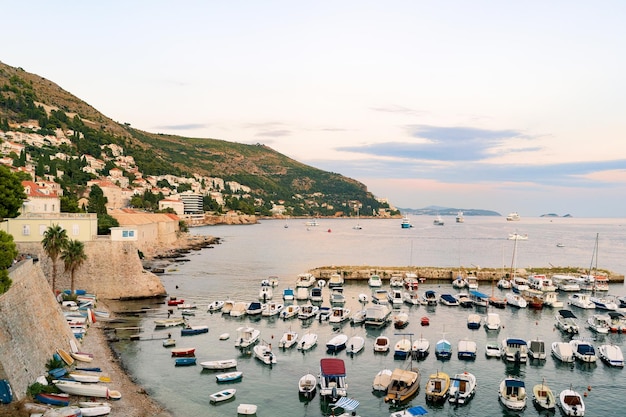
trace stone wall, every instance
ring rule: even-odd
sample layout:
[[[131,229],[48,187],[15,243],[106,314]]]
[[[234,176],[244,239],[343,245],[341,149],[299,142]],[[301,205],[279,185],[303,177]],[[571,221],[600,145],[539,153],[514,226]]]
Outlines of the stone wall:
[[[13,281],[10,290],[0,296],[0,378],[8,379],[16,399],[24,398],[28,387],[33,384],[38,376],[46,374],[46,365],[58,348],[70,350],[69,339],[75,339],[63,316],[59,303],[55,299],[52,291],[39,265],[28,258],[10,269],[10,277]]]
[[[85,251],[88,259],[75,272],[74,289],[83,289],[90,293],[95,293],[99,299],[137,298],[146,298],[166,295],[166,291],[159,277],[144,269],[138,254],[137,248],[134,242],[127,242],[111,241],[107,239],[99,239],[95,241],[85,243]],[[45,254],[40,243],[18,244],[18,248],[21,253],[28,253],[36,255],[40,259],[41,268],[49,279],[51,286],[52,268],[52,262]],[[69,273],[65,272],[63,263],[60,259],[57,263],[57,277],[55,286],[57,290],[69,289],[72,285]]]

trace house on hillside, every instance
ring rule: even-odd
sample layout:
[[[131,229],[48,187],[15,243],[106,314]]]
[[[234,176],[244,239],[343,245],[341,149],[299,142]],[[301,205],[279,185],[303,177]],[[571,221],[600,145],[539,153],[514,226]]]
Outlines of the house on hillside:
[[[32,181],[22,181],[22,183],[27,199],[23,202],[21,212],[22,214],[29,213],[60,213],[60,200],[57,189],[47,182],[43,181],[39,184]]]
[[[178,237],[179,227],[179,217],[173,214],[159,213],[151,213],[139,212],[131,210],[117,210],[109,214],[116,219],[121,228],[111,232],[115,232],[116,239],[123,240],[131,240],[131,236],[123,237],[124,227],[127,231],[134,230],[135,234],[134,238],[139,250],[145,251],[149,251],[161,246],[170,244],[176,241]],[[122,234],[118,237],[118,232]]]
[[[93,213],[40,213],[28,212],[14,218],[7,219],[0,223],[0,230],[12,235],[15,243],[41,242],[45,231],[50,227],[57,224],[66,230],[69,238],[83,242],[88,242],[96,239],[98,231],[97,222],[97,215]]]

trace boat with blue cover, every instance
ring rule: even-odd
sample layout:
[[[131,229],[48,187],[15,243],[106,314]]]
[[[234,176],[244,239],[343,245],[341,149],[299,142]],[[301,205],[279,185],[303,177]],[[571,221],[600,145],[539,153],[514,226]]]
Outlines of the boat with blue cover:
[[[208,326],[204,325],[205,326],[188,326],[182,329],[181,330],[181,336],[198,335],[196,334],[208,333],[209,329]]]
[[[196,358],[194,357],[180,357],[175,359],[175,366],[191,366],[196,365]]]

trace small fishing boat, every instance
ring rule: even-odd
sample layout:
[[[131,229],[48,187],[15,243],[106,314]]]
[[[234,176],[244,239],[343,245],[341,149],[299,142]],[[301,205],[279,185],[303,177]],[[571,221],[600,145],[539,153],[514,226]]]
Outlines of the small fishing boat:
[[[561,391],[559,395],[559,405],[562,411],[565,416],[584,416],[585,412],[585,405],[582,396],[577,392],[570,388],[565,390]]]
[[[389,369],[384,369],[379,371],[374,378],[373,382],[372,387],[374,391],[378,391],[387,392],[388,387],[391,383],[392,371]]]
[[[230,335],[229,333],[223,333],[219,335],[219,340],[225,340],[229,339]]]
[[[481,324],[481,316],[475,313],[472,313],[468,315],[467,322],[467,327],[470,329],[479,329]]]
[[[111,412],[111,408],[110,404],[106,403],[101,403],[91,402],[95,405],[85,406],[81,405],[89,402],[82,402],[80,404],[80,411],[82,416],[86,417],[103,416],[107,415]]]
[[[364,347],[365,341],[364,337],[358,336],[353,336],[348,339],[348,340],[346,344],[346,353],[352,355],[359,353]]]
[[[280,313],[284,308],[284,304],[276,302],[269,302],[265,304],[261,314],[264,317],[270,317],[275,316],[280,314]]]
[[[560,309],[555,315],[556,322],[555,326],[562,331],[568,334],[579,334],[579,326],[576,321],[577,317],[570,310],[564,309]]]
[[[572,347],[568,342],[553,342],[551,345],[551,352],[554,357],[562,362],[569,363],[574,363],[575,359]]]
[[[527,342],[528,348],[528,355],[531,359],[535,359],[540,360],[546,359],[547,356],[545,348],[545,341],[538,339],[534,339],[536,340],[531,340]]]
[[[61,393],[58,394],[41,392],[35,395],[35,400],[43,404],[58,406],[69,406],[70,402],[69,394]]]
[[[389,402],[396,405],[404,404],[416,395],[419,391],[421,378],[420,372],[416,370],[408,370],[397,368],[392,372],[391,381],[387,389],[387,394],[385,397],[385,402]]]
[[[310,349],[316,345],[317,344],[318,336],[316,333],[307,333],[302,336],[302,337],[297,345],[297,349],[299,350],[306,351]]]
[[[430,344],[427,338],[420,337],[414,341],[411,350],[413,357],[417,359],[422,359],[426,358],[429,354]]]
[[[211,302],[208,306],[208,312],[216,312],[221,310],[224,306],[225,302],[222,300],[218,300]]]
[[[430,375],[426,385],[425,392],[426,400],[435,403],[439,403],[443,401],[447,398],[450,385],[450,379],[449,375],[444,372],[438,371],[435,373]]]
[[[77,352],[70,352],[70,354],[76,361],[85,362],[92,362],[93,360],[93,355],[85,353]]]
[[[499,398],[501,402],[506,408],[517,411],[524,409],[526,405],[527,396],[524,381],[513,377],[507,377],[501,381],[499,389]]]
[[[163,347],[172,347],[176,345],[176,340],[174,339],[169,338],[164,340],[163,341],[162,343]]]
[[[393,322],[394,328],[398,329],[402,329],[409,325],[409,316],[407,312],[402,311],[398,313],[393,317]]]
[[[200,363],[203,369],[214,370],[223,370],[237,367],[237,359],[228,359],[224,360],[205,361]]]
[[[256,414],[257,410],[257,405],[251,404],[240,404],[237,408],[237,413],[243,415],[252,415]]]
[[[592,363],[597,361],[597,357],[595,349],[591,343],[581,339],[574,339],[569,342],[572,347],[573,352],[575,358],[583,362]]]
[[[466,339],[461,339],[463,340],[459,340],[457,348],[457,355],[458,359],[465,360],[474,360],[476,357],[477,346],[475,341]]]
[[[307,398],[311,398],[315,395],[317,384],[317,378],[312,374],[309,373],[302,376],[299,380],[298,385],[298,389],[300,394]]]
[[[189,325],[181,329],[181,336],[187,336],[200,334],[204,333],[208,333],[209,329],[209,327],[205,325],[195,326],[189,326]]]
[[[513,338],[507,338],[502,340],[502,355],[504,359],[508,362],[517,363],[526,363],[528,358],[528,346],[526,341],[521,339]]]
[[[219,383],[232,382],[241,380],[243,376],[243,372],[239,371],[234,371],[232,372],[224,373],[216,375],[216,381]]]
[[[320,361],[320,376],[319,380],[320,390],[320,396],[329,398],[329,399],[334,400],[347,395],[347,391],[346,370],[344,361],[336,358],[322,358]]]
[[[607,344],[602,344],[604,345],[600,345],[598,349],[600,358],[608,365],[614,367],[624,367],[624,359],[623,354],[619,346]]]
[[[496,331],[500,330],[501,326],[501,322],[500,317],[498,313],[488,313],[486,318],[484,324],[485,329],[489,331]]]
[[[223,402],[231,399],[235,397],[236,391],[236,389],[232,388],[230,389],[226,389],[209,395],[210,402],[213,403]]]
[[[541,409],[548,410],[552,410],[556,407],[556,402],[555,397],[552,391],[545,382],[545,379],[541,384],[537,384],[533,386],[533,401],[536,406]]]
[[[296,305],[288,305],[283,308],[279,315],[284,320],[299,316],[298,315],[300,310],[300,306]]]
[[[182,325],[186,322],[184,320],[181,316],[180,318],[174,318],[160,319],[154,320],[155,326],[156,328],[170,327]]]
[[[364,323],[366,319],[367,310],[357,310],[352,316],[350,320],[353,325],[360,325]]]
[[[241,348],[245,348],[257,342],[259,338],[260,334],[260,330],[248,326],[245,326],[237,328],[237,339],[235,342],[235,347]]]
[[[499,344],[495,342],[491,342],[486,344],[485,353],[486,357],[491,358],[499,358],[502,356],[502,352]]]
[[[378,336],[375,340],[373,347],[374,352],[388,352],[390,348],[390,340],[388,337],[384,336]]]
[[[254,346],[253,351],[255,357],[262,362],[267,365],[272,365],[277,363],[276,355],[272,351],[271,346],[264,342]]]
[[[394,346],[394,359],[403,359],[407,358],[411,351],[412,345],[410,339],[404,337],[397,341]]]
[[[435,348],[435,354],[438,359],[446,360],[451,358],[452,353],[452,349],[451,344],[449,341],[444,338],[445,339],[441,339],[436,343]]]
[[[343,334],[338,334],[330,339],[326,344],[327,351],[332,353],[341,351],[342,350],[346,348],[346,343],[348,339],[347,335]]]
[[[196,365],[196,358],[194,357],[179,357],[175,359],[175,366],[192,366]]]
[[[429,326],[430,322],[429,318],[425,316],[423,316],[422,318],[421,316],[420,322],[421,326]]]
[[[293,346],[297,341],[298,337],[298,333],[294,331],[290,330],[283,334],[279,342],[279,348],[287,349]]]
[[[178,357],[193,356],[195,353],[195,347],[188,347],[186,348],[177,348],[170,350],[172,358],[173,357]]]
[[[472,374],[468,372],[462,372],[464,373],[455,374],[451,381],[448,399],[450,403],[462,405],[467,403],[473,396],[476,390],[476,377]]]
[[[317,306],[310,304],[306,304],[302,306],[301,306],[300,310],[298,314],[298,318],[302,320],[307,320],[316,316],[319,310],[319,306]]]
[[[333,323],[337,324],[349,320],[351,311],[349,308],[341,307],[332,307],[331,312],[329,319],[329,323]]]

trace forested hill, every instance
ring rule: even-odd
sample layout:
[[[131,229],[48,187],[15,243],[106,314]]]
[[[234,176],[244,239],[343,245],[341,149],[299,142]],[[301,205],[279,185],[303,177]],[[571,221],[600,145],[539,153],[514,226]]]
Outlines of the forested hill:
[[[18,127],[25,132],[31,129],[41,134],[51,134],[58,128],[74,133],[70,138],[73,145],[71,152],[77,155],[91,155],[97,157],[102,153],[101,145],[114,144],[122,146],[126,155],[132,156],[143,175],[173,175],[189,177],[195,175],[217,177],[250,187],[252,197],[266,204],[280,202],[292,209],[291,215],[333,215],[338,212],[350,213],[358,205],[363,216],[389,206],[380,202],[369,192],[364,184],[336,173],[328,172],[308,166],[285,156],[264,145],[249,145],[214,139],[191,138],[158,134],[137,130],[126,124],[115,122],[85,102],[66,91],[50,80],[0,62],[0,131],[7,131]],[[37,121],[38,126],[30,126],[29,121]]]

